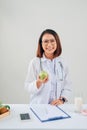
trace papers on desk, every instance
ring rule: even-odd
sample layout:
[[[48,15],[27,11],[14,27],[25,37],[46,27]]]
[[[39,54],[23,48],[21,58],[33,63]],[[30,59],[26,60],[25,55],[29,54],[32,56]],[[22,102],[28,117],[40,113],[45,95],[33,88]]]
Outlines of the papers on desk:
[[[49,104],[32,104],[30,107],[30,108],[32,111],[38,118],[41,122],[49,121],[61,119],[70,118],[70,115],[69,115],[60,108],[58,106],[54,106]]]

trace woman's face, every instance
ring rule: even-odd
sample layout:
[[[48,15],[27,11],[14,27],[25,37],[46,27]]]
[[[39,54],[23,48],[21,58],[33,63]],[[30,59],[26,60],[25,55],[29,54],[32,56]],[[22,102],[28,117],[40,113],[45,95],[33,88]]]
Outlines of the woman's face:
[[[42,38],[42,46],[45,54],[47,55],[51,54],[52,56],[57,48],[57,44],[55,38],[52,34],[44,34]]]

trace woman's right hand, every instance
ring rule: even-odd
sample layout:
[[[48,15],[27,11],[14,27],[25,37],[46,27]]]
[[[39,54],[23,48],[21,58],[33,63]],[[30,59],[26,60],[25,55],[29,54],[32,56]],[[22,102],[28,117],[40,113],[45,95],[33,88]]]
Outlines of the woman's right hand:
[[[48,80],[48,76],[46,77],[42,80],[41,80],[39,76],[36,82],[36,85],[38,89],[40,88],[42,84],[46,83]]]

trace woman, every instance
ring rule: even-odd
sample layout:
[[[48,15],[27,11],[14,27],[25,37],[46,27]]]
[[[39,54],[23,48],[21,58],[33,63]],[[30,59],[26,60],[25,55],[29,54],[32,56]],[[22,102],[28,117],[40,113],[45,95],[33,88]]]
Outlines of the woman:
[[[60,56],[62,52],[62,49],[59,37],[57,33],[53,30],[49,29],[47,29],[43,31],[39,39],[38,43],[37,54],[35,58],[31,60],[30,64],[29,64],[27,77],[25,83],[25,88],[29,91],[30,95],[30,103],[41,104],[47,104],[58,105],[62,104],[67,101],[69,100],[69,96],[71,95],[71,83],[69,79],[68,69],[63,60]],[[46,72],[47,72],[48,76],[47,76],[43,79],[41,79],[39,75],[42,70]]]

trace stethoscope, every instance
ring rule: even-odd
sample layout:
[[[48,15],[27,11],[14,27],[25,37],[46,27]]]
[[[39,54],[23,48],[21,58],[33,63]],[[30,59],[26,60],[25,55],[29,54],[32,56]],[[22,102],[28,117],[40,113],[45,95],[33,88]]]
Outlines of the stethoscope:
[[[61,80],[62,82],[64,78],[63,73],[63,66],[61,62],[59,60],[56,68],[56,64],[54,62],[54,70],[56,78],[56,80],[57,82],[55,83],[60,84],[61,84]],[[41,71],[43,71],[42,62],[41,61],[41,57],[40,60],[40,67]],[[56,84],[56,88],[55,91],[56,89],[55,94],[55,98],[56,100],[58,96],[57,95],[57,86]]]
[[[57,70],[56,68],[56,64],[54,64],[54,70],[56,75],[56,79],[60,81],[63,81],[64,77],[63,79],[63,66],[61,62],[59,61],[57,66]],[[41,71],[43,71],[42,62],[41,61],[41,57],[40,60],[40,67]]]

